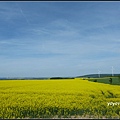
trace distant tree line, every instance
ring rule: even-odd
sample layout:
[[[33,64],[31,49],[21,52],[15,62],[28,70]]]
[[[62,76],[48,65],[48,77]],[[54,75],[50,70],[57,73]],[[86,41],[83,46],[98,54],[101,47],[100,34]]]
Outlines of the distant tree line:
[[[49,79],[74,79],[74,77],[52,77]]]

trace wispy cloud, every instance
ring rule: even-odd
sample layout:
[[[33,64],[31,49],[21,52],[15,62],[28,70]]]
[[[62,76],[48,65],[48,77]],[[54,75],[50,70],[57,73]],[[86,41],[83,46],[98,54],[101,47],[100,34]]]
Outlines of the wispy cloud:
[[[30,23],[27,17],[24,13],[21,7],[20,8],[20,4],[19,6],[16,2],[16,4],[22,15],[25,19],[29,26],[30,24]]]

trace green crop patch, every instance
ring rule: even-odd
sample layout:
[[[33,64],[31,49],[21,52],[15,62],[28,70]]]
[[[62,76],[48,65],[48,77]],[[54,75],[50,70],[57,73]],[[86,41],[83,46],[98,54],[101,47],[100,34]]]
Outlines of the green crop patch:
[[[105,77],[101,78],[94,78],[86,79],[93,82],[95,82],[107,84],[116,85],[120,85],[120,77]]]

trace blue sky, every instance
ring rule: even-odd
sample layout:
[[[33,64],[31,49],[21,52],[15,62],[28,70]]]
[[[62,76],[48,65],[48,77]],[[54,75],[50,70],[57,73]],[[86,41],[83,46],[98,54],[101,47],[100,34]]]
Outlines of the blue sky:
[[[103,73],[112,73],[111,68],[114,67],[114,73],[120,73],[120,2],[34,2],[0,2],[0,77],[41,77],[64,76],[76,76],[88,74],[97,74],[99,69]]]

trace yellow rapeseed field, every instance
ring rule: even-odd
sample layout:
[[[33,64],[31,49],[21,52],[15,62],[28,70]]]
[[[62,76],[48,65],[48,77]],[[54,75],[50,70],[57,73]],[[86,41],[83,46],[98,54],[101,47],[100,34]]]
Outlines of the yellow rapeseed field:
[[[118,85],[113,85],[87,81],[89,80],[83,80],[79,78],[75,78],[77,79],[72,79],[50,80],[1,80],[0,83],[0,118],[72,118],[70,117],[83,118],[120,118],[120,86]]]

